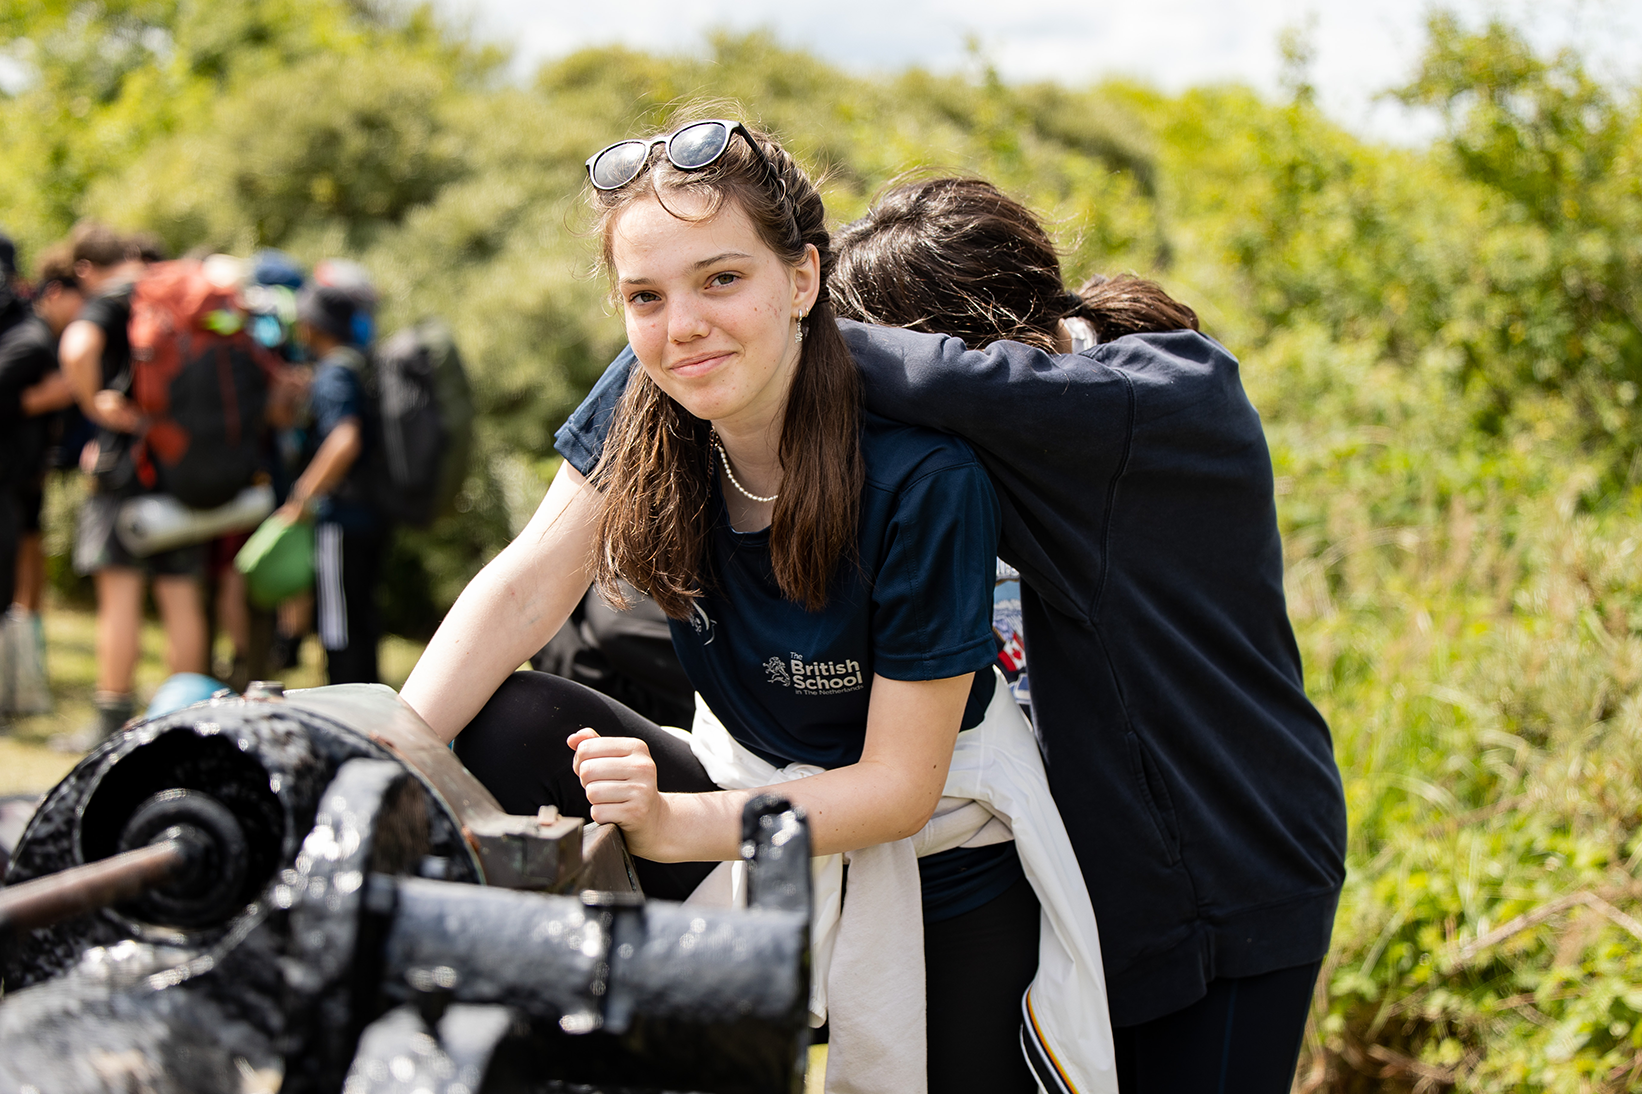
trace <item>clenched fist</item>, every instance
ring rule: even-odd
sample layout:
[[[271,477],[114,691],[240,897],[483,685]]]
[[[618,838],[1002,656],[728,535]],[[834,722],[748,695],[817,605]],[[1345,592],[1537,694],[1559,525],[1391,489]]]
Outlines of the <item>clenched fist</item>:
[[[584,728],[567,738],[567,745],[576,751],[572,769],[579,778],[591,807],[592,819],[597,822],[614,824],[623,829],[630,851],[645,858],[646,845],[656,840],[664,820],[667,805],[657,786],[656,765],[645,742],[634,738],[602,737],[590,728]]]

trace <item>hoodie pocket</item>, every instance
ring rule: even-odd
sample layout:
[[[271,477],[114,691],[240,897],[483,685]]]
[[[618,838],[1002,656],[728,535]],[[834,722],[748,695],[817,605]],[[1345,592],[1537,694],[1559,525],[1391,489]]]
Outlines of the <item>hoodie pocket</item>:
[[[1161,773],[1146,746],[1134,732],[1128,732],[1126,738],[1132,776],[1162,845],[1169,865],[1178,864],[1180,851],[1178,824],[1172,801]]]

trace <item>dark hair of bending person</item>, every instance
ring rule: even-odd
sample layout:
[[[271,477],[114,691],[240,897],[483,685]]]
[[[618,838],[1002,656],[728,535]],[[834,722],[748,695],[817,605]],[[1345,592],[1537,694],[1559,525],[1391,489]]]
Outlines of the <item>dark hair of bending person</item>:
[[[1130,274],[1092,277],[1076,294],[1065,289],[1057,248],[1031,211],[983,179],[939,178],[899,185],[879,196],[865,216],[837,232],[838,265],[832,289],[840,316],[864,322],[960,337],[973,350],[1002,339],[1026,343],[1053,352],[1071,349],[1063,321],[1077,318],[1089,324],[1097,341],[1106,342],[1127,334],[1200,329],[1195,311],[1169,296],[1159,284]]]

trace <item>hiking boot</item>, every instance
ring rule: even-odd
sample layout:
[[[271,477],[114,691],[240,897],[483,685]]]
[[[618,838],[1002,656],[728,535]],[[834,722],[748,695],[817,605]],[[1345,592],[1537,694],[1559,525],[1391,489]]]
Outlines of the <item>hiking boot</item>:
[[[50,743],[54,750],[66,752],[86,752],[119,731],[134,714],[134,697],[130,694],[99,692],[95,696],[96,716],[92,723],[76,731],[54,737]]]
[[[99,734],[98,741],[104,740],[118,732],[134,715],[134,696],[129,693],[104,693],[98,692],[95,698],[97,713],[96,728]]]

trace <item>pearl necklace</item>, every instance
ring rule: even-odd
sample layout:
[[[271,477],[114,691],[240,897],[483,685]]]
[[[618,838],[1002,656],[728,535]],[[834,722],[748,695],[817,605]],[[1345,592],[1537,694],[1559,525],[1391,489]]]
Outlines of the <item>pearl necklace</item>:
[[[766,497],[754,494],[747,490],[738,480],[734,474],[728,456],[715,432],[711,438],[712,443],[723,464],[724,471],[731,485],[746,498],[757,503],[766,504],[775,502],[779,496],[778,492]]]

